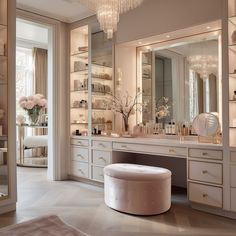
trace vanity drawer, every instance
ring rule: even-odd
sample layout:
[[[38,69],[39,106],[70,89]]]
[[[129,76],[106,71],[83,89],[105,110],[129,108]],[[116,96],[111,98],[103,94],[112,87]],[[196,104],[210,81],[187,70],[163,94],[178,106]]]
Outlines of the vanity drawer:
[[[198,149],[190,148],[189,151],[189,157],[198,158],[211,159],[222,160],[223,158],[223,154],[221,150],[216,150],[202,149]]]
[[[109,165],[111,162],[111,152],[105,151],[93,150],[92,160],[93,164],[103,166]]]
[[[104,182],[104,180],[103,167],[101,167],[93,166],[92,169],[92,179],[97,181]]]
[[[236,188],[231,188],[231,210],[236,212]]]
[[[93,148],[104,149],[112,149],[112,143],[111,142],[103,141],[93,141],[92,144]]]
[[[230,151],[231,160],[232,162],[236,162],[236,152],[232,151],[231,153]]]
[[[88,162],[89,156],[89,150],[85,148],[83,148],[72,146],[71,149],[71,158],[73,161]]]
[[[71,174],[75,176],[86,178],[90,177],[89,176],[89,174],[88,163],[79,162],[75,161],[71,161]]]
[[[194,161],[189,161],[189,171],[188,176],[189,174],[189,179],[199,181],[207,182],[217,184],[222,184],[223,180],[223,176],[222,171],[223,173],[222,167],[223,169],[222,164],[210,163],[206,162]]]
[[[160,146],[137,144],[132,144],[120,143],[116,142],[114,143],[113,144],[113,149],[128,151],[148,153],[157,155],[159,154],[171,156],[186,156],[187,154],[187,148],[177,147]]]
[[[218,187],[209,186],[200,184],[192,183],[190,181],[189,186],[188,193],[189,199],[190,201],[208,205],[216,207],[222,208],[223,200],[223,193],[222,188]]]
[[[89,141],[88,140],[84,140],[80,139],[82,140],[76,139],[71,139],[71,143],[72,145],[83,146],[88,147],[89,145]]]
[[[231,182],[231,187],[236,187],[236,165],[231,165],[230,170],[231,171],[230,176],[231,176],[230,179],[231,177],[230,184]]]

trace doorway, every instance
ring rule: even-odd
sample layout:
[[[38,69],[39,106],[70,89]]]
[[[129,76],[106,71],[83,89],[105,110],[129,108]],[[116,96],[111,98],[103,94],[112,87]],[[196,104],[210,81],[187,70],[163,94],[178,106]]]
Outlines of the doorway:
[[[49,143],[53,143],[53,129],[52,125],[53,109],[53,85],[53,70],[54,66],[53,57],[53,27],[38,22],[33,20],[24,19],[20,17],[16,19],[16,98],[17,142],[17,162],[20,166],[35,167],[47,167],[47,175],[48,179],[53,179],[54,174],[53,146],[49,145]],[[46,171],[42,172],[46,174]]]

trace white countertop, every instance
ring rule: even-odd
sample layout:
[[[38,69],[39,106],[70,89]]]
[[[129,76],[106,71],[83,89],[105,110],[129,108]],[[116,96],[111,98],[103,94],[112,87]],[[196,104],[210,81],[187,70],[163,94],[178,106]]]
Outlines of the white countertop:
[[[177,138],[176,136],[174,137],[169,137],[169,138],[165,136],[165,138],[153,137],[154,138],[146,137],[134,137],[129,138],[119,137],[97,136],[72,136],[73,139],[82,139],[102,141],[118,142],[127,143],[141,144],[152,145],[171,146],[188,147],[207,148],[222,149],[222,144],[202,143],[198,142],[197,137],[192,137],[192,140],[186,140],[182,141]]]

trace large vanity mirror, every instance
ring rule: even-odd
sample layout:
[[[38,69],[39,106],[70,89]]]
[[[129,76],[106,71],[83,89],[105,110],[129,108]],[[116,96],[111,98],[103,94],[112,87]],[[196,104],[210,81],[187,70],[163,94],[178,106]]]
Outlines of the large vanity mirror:
[[[138,67],[137,90],[141,95],[141,101],[144,105],[145,109],[138,116],[138,123],[144,123],[156,121],[166,123],[171,121],[180,122],[192,122],[197,115],[204,112],[210,112],[221,113],[220,93],[221,89],[221,69],[220,31],[186,37],[176,40],[170,40],[167,42],[154,44],[138,48]],[[167,110],[163,109],[163,105]]]

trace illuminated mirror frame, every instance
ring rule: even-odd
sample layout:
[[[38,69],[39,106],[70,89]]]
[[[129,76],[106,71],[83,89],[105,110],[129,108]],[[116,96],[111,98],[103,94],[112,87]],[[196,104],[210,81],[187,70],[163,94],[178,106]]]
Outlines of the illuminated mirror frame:
[[[156,40],[156,42],[147,43],[150,39],[145,39],[138,42],[139,46],[142,41],[142,45],[137,47],[137,70],[136,91],[137,95],[142,89],[142,53],[149,52],[155,50],[155,51],[169,48],[170,47],[175,47],[189,44],[190,43],[197,43],[204,40],[209,40],[218,38],[218,53],[219,51],[218,58],[219,58],[218,63],[218,71],[219,85],[218,92],[219,90],[218,103],[218,109],[220,124],[222,123],[222,39],[221,24],[218,22],[212,22],[214,23],[201,25],[196,27],[196,32],[194,32],[195,27],[189,28],[189,33],[187,28],[184,33],[183,31],[181,37],[181,30],[177,33],[179,31],[162,35],[162,40],[160,39]],[[142,123],[142,114],[137,112],[136,117],[136,123]],[[142,96],[139,96],[139,102],[142,103]],[[153,105],[156,101],[152,101]],[[212,25],[211,27],[207,25]]]

